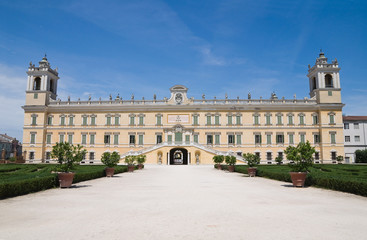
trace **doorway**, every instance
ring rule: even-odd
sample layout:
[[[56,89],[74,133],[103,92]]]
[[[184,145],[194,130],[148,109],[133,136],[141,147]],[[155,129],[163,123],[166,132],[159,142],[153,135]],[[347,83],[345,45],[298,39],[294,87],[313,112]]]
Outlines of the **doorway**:
[[[170,165],[187,165],[188,163],[188,152],[186,149],[182,148],[175,148],[170,150]]]

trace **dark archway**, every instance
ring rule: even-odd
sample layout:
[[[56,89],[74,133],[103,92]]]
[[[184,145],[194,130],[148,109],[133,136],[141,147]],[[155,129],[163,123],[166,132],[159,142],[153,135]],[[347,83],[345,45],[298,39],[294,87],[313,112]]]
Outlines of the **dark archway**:
[[[170,165],[187,165],[188,163],[188,152],[186,149],[182,148],[174,148],[170,150]]]

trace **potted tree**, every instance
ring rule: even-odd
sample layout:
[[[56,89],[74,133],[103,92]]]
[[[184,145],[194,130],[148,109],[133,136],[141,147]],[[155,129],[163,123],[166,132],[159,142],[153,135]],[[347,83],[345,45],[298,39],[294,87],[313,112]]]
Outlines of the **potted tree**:
[[[146,160],[146,155],[138,155],[136,159],[136,160],[138,164],[138,168],[140,171],[143,167]]]
[[[71,186],[75,173],[71,171],[77,163],[79,163],[83,158],[87,151],[80,145],[75,146],[67,142],[60,142],[62,143],[57,143],[53,147],[51,154],[52,158],[57,158],[57,162],[59,163],[58,170],[58,177],[61,188],[67,188]]]
[[[338,164],[342,164],[342,163],[344,159],[344,157],[340,155],[338,157],[337,155],[337,159],[336,157]]]
[[[230,172],[234,172],[234,170],[235,166],[234,166],[236,163],[236,158],[235,156],[231,156],[227,155],[229,156],[225,156],[225,161],[227,165],[228,163],[228,171]]]
[[[281,165],[283,162],[283,157],[282,156],[277,156],[275,159],[275,163],[276,161],[277,165]]]
[[[120,155],[116,152],[113,152],[112,154],[108,152],[104,152],[102,155],[101,160],[104,165],[106,165],[106,170],[105,168],[106,176],[107,177],[112,177],[114,174],[114,167],[118,164],[120,159]]]
[[[286,147],[288,148],[284,151],[288,160],[290,160],[294,163],[290,163],[289,166],[291,168],[292,172],[290,172],[291,177],[293,185],[293,186],[298,187],[304,187],[305,180],[307,176],[308,170],[312,165],[313,163],[313,155],[315,152],[315,148],[310,145],[309,141],[305,142],[307,143],[299,143],[296,147],[292,146]]]
[[[222,168],[221,164],[222,164],[224,160],[224,156],[222,155],[215,155],[213,158],[214,164],[215,162],[215,167],[219,170],[223,169]]]
[[[128,166],[128,172],[133,172],[135,168],[135,165],[134,164],[136,160],[136,156],[132,155],[129,155],[125,157],[125,162]]]
[[[249,177],[255,177],[256,175],[257,168],[255,167],[260,163],[260,159],[258,155],[250,153],[244,153],[243,156],[247,162],[248,166],[248,173]]]

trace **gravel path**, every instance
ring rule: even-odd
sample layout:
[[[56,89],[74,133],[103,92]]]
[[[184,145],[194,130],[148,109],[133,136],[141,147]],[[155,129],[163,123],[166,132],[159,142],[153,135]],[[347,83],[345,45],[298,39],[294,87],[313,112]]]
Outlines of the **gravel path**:
[[[191,239],[226,239],[334,239],[367,239],[367,198],[354,195],[309,187],[301,189],[292,187],[287,183],[260,178],[249,178],[241,174],[219,171],[210,166],[158,166],[148,165],[144,170],[121,174],[115,177],[98,179],[79,183],[68,189],[54,189],[0,201],[0,239],[125,239],[129,240],[140,239]]]

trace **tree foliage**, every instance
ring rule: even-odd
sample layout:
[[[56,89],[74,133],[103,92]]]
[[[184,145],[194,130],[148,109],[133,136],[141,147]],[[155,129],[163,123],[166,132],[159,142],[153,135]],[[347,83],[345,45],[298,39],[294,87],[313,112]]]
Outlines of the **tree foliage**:
[[[136,159],[137,163],[140,164],[144,164],[146,160],[146,155],[138,155]]]
[[[313,155],[315,152],[315,148],[311,146],[311,145],[308,140],[306,143],[299,143],[296,147],[292,146],[287,147],[285,151],[284,151],[286,155],[287,159],[293,161],[293,163],[290,163],[289,166],[293,171],[298,172],[307,172],[310,167],[312,166],[313,162]]]
[[[81,161],[87,152],[81,145],[73,145],[67,142],[63,142],[59,143],[56,143],[53,147],[51,154],[52,157],[57,159],[57,160],[59,164],[59,170],[63,172],[68,172],[73,169],[74,166]]]
[[[213,160],[215,164],[220,164],[224,162],[224,156],[222,155],[215,155],[214,157],[213,155]]]
[[[127,165],[134,165],[137,159],[137,156],[131,155],[129,155],[125,157],[125,160],[124,160]]]
[[[247,162],[249,167],[254,167],[260,163],[260,157],[258,155],[250,153],[247,153],[243,154],[243,156]]]
[[[355,163],[367,163],[367,149],[365,150],[356,150],[355,153]]]
[[[114,167],[118,164],[120,159],[120,155],[116,152],[113,152],[112,154],[108,152],[104,152],[102,155],[101,160],[103,164],[110,168]]]
[[[225,156],[225,160],[226,164],[231,165],[235,165],[236,163],[236,157],[234,156]]]

